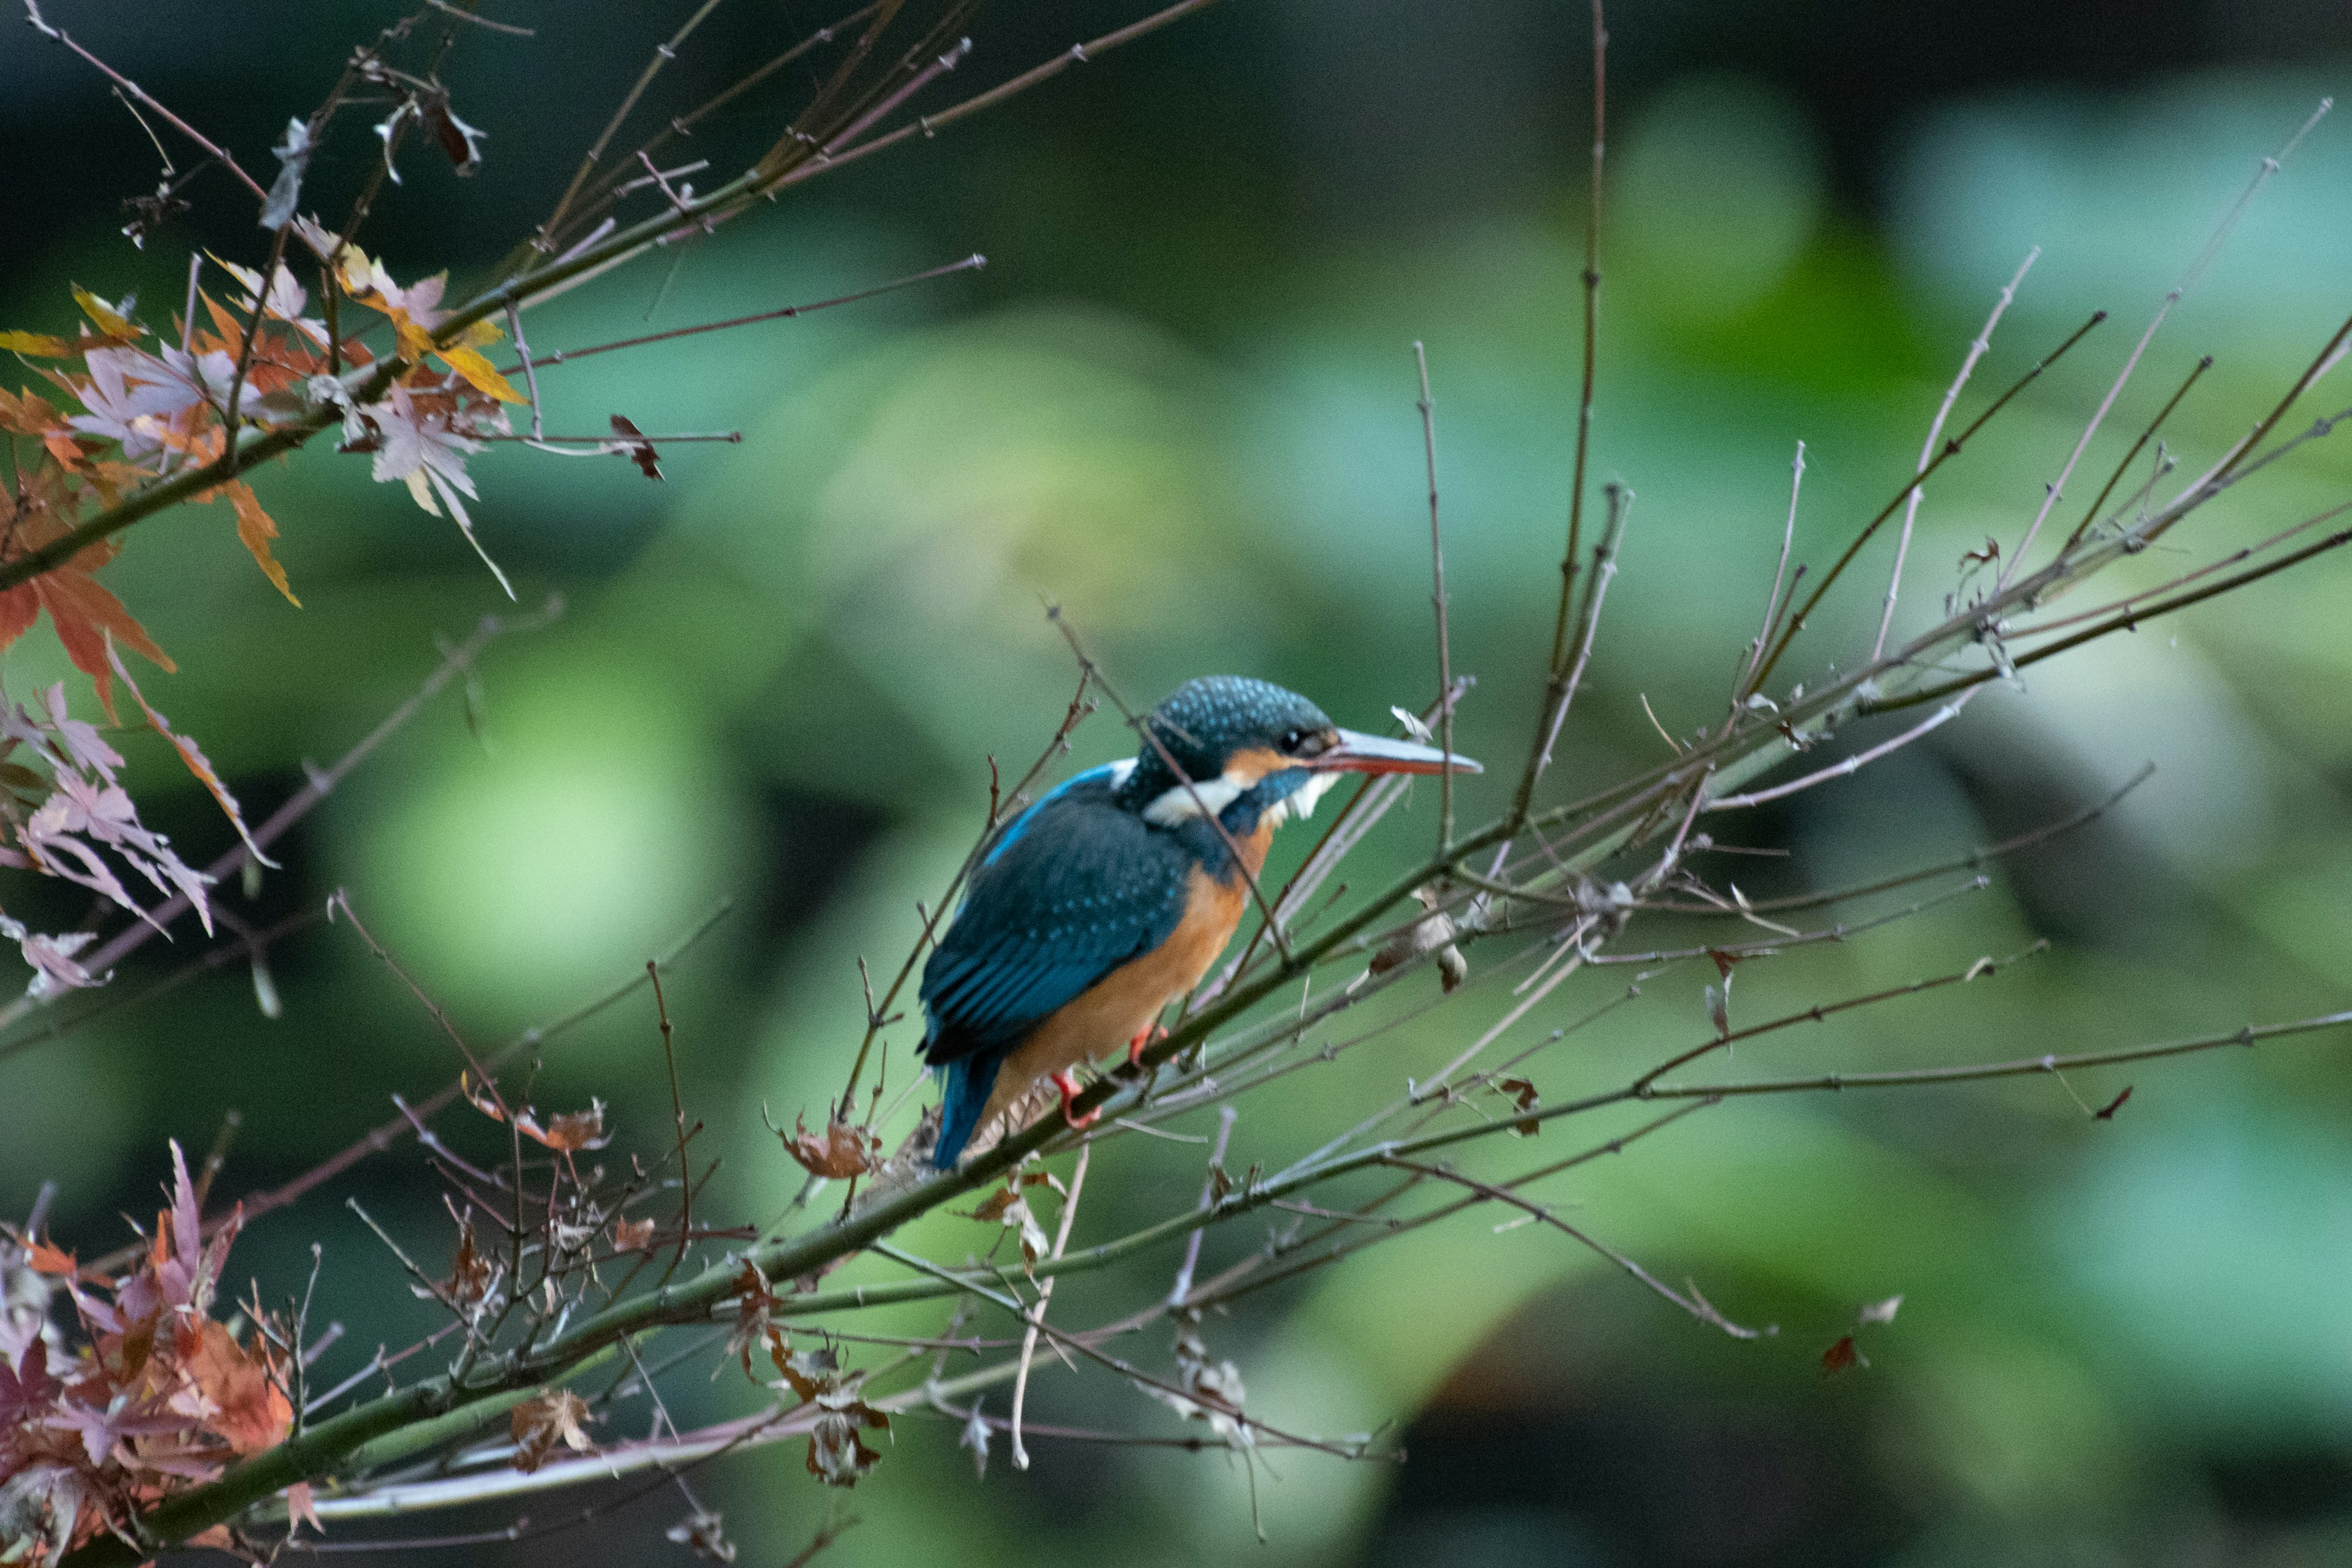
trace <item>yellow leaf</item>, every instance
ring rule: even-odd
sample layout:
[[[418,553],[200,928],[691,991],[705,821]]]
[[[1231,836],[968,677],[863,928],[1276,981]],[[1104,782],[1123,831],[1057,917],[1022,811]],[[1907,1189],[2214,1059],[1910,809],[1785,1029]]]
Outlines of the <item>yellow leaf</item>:
[[[421,361],[426,354],[437,352],[429,332],[412,320],[404,309],[391,305],[386,311],[394,321],[401,352],[406,358]]]
[[[347,244],[338,252],[336,265],[338,276],[346,292],[366,302],[362,297],[373,291],[374,267],[362,250],[355,246]]]
[[[37,357],[55,358],[68,357],[73,353],[73,346],[65,340],[54,336],[17,331],[0,331],[0,350]]]
[[[260,287],[260,276],[257,271],[226,260],[209,249],[204,253],[214,263],[244,285],[248,291],[257,292]]]
[[[270,582],[295,607],[300,607],[300,600],[292,593],[284,568],[273,557],[269,542],[279,535],[277,526],[262,508],[249,485],[234,481],[226,487],[237,515],[239,538]]]
[[[71,287],[74,299],[105,335],[117,338],[134,339],[141,335],[139,329],[97,296],[78,285]]]
[[[505,334],[493,320],[485,318],[471,324],[466,329],[457,341],[462,344],[474,347],[484,347],[502,342]]]
[[[519,404],[527,402],[478,351],[471,347],[453,346],[438,350],[438,357],[478,391],[499,401]]]

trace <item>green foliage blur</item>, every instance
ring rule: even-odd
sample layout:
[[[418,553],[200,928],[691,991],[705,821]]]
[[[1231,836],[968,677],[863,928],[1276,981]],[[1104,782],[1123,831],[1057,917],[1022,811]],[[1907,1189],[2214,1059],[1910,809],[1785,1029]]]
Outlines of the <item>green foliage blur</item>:
[[[820,1115],[855,1047],[862,1006],[856,960],[893,968],[1008,776],[1049,737],[1074,683],[1057,603],[1126,697],[1233,670],[1313,695],[1343,723],[1375,729],[1435,689],[1423,482],[1411,343],[1427,343],[1436,397],[1454,661],[1476,678],[1458,743],[1491,770],[1462,789],[1468,820],[1499,811],[1527,742],[1557,589],[1579,353],[1578,279],[1590,112],[1582,8],[1235,0],[978,120],[816,183],[675,256],[656,257],[532,312],[541,352],[824,298],[980,251],[988,266],[865,305],[571,364],[542,374],[550,429],[742,430],[742,444],[665,447],[661,481],[509,447],[476,459],[482,542],[553,628],[501,644],[289,842],[285,870],[230,906],[254,924],[318,908],[338,886],[473,1040],[491,1044],[625,980],[723,899],[734,910],[678,967],[671,1002],[690,1111],[723,1162],[708,1203],[756,1223],[791,1193],[761,1113]],[[1290,1454],[1255,1479],[1265,1546],[1251,1538],[1250,1477],[1217,1453],[1038,1441],[1034,1469],[975,1477],[953,1423],[903,1418],[879,1469],[848,1500],[861,1521],[829,1562],[1358,1565],[2264,1564],[2352,1562],[2352,1047],[2340,1036],[2059,1081],[1727,1106],[1553,1184],[1542,1197],[1664,1277],[1778,1334],[1739,1345],[1709,1333],[1543,1227],[1472,1215],[1252,1299],[1207,1332],[1243,1368],[1254,1412],[1309,1432],[1401,1428],[1402,1467]],[[1561,794],[1664,754],[1643,709],[1686,734],[1718,715],[1760,610],[1787,506],[1790,459],[1806,443],[1796,554],[1819,571],[1916,461],[1928,418],[1987,309],[2030,247],[2042,252],[1961,405],[1976,410],[2095,307],[2116,318],[1929,489],[1897,624],[1922,624],[1955,586],[1962,552],[2013,542],[2149,315],[2264,154],[2352,76],[2352,34],[2287,5],[1614,10],[1610,206],[1594,468],[1638,493],[1594,671],[1564,740]],[[2018,863],[1985,889],[1848,943],[1742,967],[1742,1020],[2054,945],[1998,977],[1740,1047],[1730,1076],[2074,1051],[2345,1006],[2352,986],[2352,643],[2336,557],[2029,673],[1928,742],[1854,779],[1711,827],[1727,841],[1787,850],[1713,869],[1764,897],[1949,858],[2081,807],[2158,768],[2117,812]],[[313,923],[270,954],[283,1017],[266,1019],[239,966],[0,1058],[0,1212],[58,1183],[51,1228],[88,1254],[152,1208],[165,1140],[205,1148],[239,1111],[221,1194],[291,1177],[431,1089],[457,1065],[430,1021],[345,929]],[[134,530],[109,582],[182,665],[148,689],[261,815],[386,713],[480,616],[512,611],[447,521],[320,444],[255,478],[302,607],[253,570],[225,508],[187,509]],[[223,181],[142,252],[117,235],[117,201],[152,186],[154,151],[100,80],[19,28],[0,42],[0,326],[55,330],[71,282],[175,307],[191,243],[257,265],[263,254]],[[369,248],[404,279],[450,265],[459,284],[536,220],[658,37],[688,8],[498,6],[534,38],[467,37],[449,70],[458,110],[489,132],[482,174],[425,167],[386,195]],[[2200,353],[2217,357],[2168,434],[2192,473],[2263,412],[2347,308],[2352,125],[2324,121],[2179,310],[2073,486],[2077,506]],[[230,142],[251,168],[385,5],[147,12],[55,0],[51,18]],[[237,1263],[274,1296],[325,1243],[319,1314],[344,1321],[355,1364],[433,1324],[390,1259],[322,1193],[239,1243]],[[1231,1163],[1281,1163],[1424,1075],[1462,1043],[1445,1009],[1245,1103]],[[667,1138],[668,1106],[649,1005],[602,1017],[545,1054],[538,1103],[613,1106],[624,1143]],[[1708,1029],[1698,978],[1675,970],[1536,1073],[1549,1098],[1621,1080]],[[2326,447],[2233,499],[2134,566],[2155,582],[2343,499],[2352,459]],[[698,1482],[751,1561],[779,1562],[837,1502],[803,1474],[795,1446],[729,1461]],[[1155,1143],[1097,1163],[1080,1222],[1105,1234],[1190,1199],[1199,1152]],[[1140,13],[1103,0],[983,16],[960,90]],[[820,18],[806,5],[720,14],[662,90],[688,104]],[[674,1498],[476,1561],[681,1562]],[[426,1257],[446,1248],[430,1172],[408,1150],[368,1162],[348,1187]],[[1042,1374],[1035,1420],[1170,1435],[1166,1411],[1092,1373]],[[1865,651],[1885,583],[1878,548],[1801,644],[1786,679]],[[153,748],[133,758],[150,815],[195,856],[226,829]],[[1099,1321],[1164,1290],[1165,1273],[1072,1279],[1070,1321]],[[44,630],[0,658],[12,697],[71,673]],[[1530,1031],[1568,1024],[1625,991],[1603,970],[1555,994]],[[1426,791],[1381,830],[1376,862],[1401,865],[1436,831]],[[1901,1294],[1849,1371],[1819,1361],[1864,1304]],[[674,1397],[677,1415],[715,1417],[748,1398],[729,1373]],[[345,132],[313,190],[347,190],[365,171],[365,135]],[[1128,749],[1114,715],[1080,730],[1069,768]],[[983,1245],[967,1220],[928,1220],[916,1239],[944,1252]],[[194,954],[152,951],[115,979],[145,987]],[[919,1023],[888,1034],[892,1092],[905,1087]],[[1553,1158],[1614,1129],[1553,1127],[1535,1152]],[[1530,1164],[1529,1145],[1476,1156],[1476,1169]]]

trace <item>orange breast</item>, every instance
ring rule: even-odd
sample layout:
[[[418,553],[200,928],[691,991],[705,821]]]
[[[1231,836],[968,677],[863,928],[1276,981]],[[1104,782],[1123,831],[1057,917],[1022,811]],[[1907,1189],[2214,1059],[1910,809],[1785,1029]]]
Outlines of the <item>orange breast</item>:
[[[1221,882],[1196,867],[1190,875],[1185,911],[1169,940],[1157,949],[1122,965],[1047,1018],[1005,1060],[977,1126],[983,1133],[1006,1109],[1045,1078],[1083,1061],[1110,1055],[1156,1022],[1168,1005],[1195,986],[1229,942],[1251,900],[1247,885],[1239,875]],[[1237,846],[1252,877],[1262,868],[1272,829],[1264,826]]]

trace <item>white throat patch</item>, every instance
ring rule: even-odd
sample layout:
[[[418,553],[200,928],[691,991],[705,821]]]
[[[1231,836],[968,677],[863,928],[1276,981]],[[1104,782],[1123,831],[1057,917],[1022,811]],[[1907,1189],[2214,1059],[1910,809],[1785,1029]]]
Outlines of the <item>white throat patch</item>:
[[[1156,826],[1171,827],[1184,821],[1207,815],[1219,815],[1251,786],[1228,775],[1191,784],[1180,783],[1162,793],[1147,805],[1142,814],[1145,820]]]
[[[1161,794],[1145,807],[1143,819],[1159,826],[1172,826],[1205,814],[1219,814],[1254,785],[1227,774],[1189,785],[1181,783]],[[1312,773],[1302,786],[1269,808],[1264,818],[1272,829],[1294,818],[1303,820],[1310,816],[1322,795],[1339,781],[1337,773]]]

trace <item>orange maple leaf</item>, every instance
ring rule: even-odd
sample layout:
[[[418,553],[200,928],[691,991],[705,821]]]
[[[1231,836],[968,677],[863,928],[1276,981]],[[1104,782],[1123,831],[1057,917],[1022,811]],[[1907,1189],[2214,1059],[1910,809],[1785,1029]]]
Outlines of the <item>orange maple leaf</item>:
[[[36,1240],[29,1247],[28,1264],[37,1273],[71,1278],[79,1274],[78,1261],[73,1254],[64,1251],[47,1242]]]
[[[291,1425],[291,1405],[262,1359],[240,1348],[226,1325],[207,1320],[199,1330],[197,1347],[185,1362],[186,1369],[215,1413],[205,1418],[205,1426],[222,1437],[239,1457],[247,1456],[272,1447],[284,1438]]]
[[[300,600],[292,593],[284,567],[274,559],[269,542],[279,536],[278,527],[260,504],[251,486],[242,481],[231,481],[205,496],[205,500],[226,492],[236,514],[239,538],[270,582],[296,607],[300,607]]]
[[[53,569],[0,592],[0,649],[4,649],[31,628],[42,610],[46,610],[72,663],[89,677],[110,721],[117,721],[107,648],[108,634],[169,672],[177,668],[120,601],[91,575],[113,559],[120,547],[115,541],[103,541],[87,547]],[[60,539],[68,531],[38,477],[55,470],[36,470],[16,498],[16,524],[0,547],[0,562],[12,561]]]

